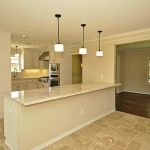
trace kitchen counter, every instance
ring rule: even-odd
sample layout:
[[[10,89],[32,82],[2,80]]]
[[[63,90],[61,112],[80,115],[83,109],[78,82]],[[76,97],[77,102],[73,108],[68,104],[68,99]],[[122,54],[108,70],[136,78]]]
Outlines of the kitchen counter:
[[[37,89],[13,92],[4,94],[4,134],[6,138],[5,142],[11,150],[40,150],[58,140],[101,118],[116,110],[115,109],[115,87],[120,84],[106,83],[93,82],[91,83],[87,83],[67,85],[62,86]]]
[[[44,102],[48,101],[55,100],[66,97],[81,94],[98,90],[102,90],[107,88],[114,87],[120,85],[120,84],[107,83],[93,82],[92,83],[88,83],[74,84],[61,86],[45,88],[35,89],[28,90],[22,91],[17,91],[9,93],[5,93],[4,96],[17,102],[25,106],[27,106]]]
[[[42,76],[39,76],[35,77],[14,77],[16,78],[12,77],[11,79],[13,80],[24,79],[31,79],[40,78]]]

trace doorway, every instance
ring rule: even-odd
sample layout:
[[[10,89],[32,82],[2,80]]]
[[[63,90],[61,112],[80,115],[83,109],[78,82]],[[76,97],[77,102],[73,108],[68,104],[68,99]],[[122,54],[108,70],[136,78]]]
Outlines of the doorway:
[[[72,84],[81,83],[82,83],[82,55],[76,54],[78,55],[72,55]]]

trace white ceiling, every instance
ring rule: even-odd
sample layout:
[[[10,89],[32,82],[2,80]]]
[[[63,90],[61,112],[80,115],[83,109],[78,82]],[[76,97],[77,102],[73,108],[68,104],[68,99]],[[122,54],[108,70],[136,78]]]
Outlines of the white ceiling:
[[[85,41],[93,40],[98,39],[98,35],[97,31],[102,29],[101,37],[105,37],[128,32],[144,29],[150,28],[150,0],[93,0],[95,1],[89,0],[14,0],[0,0],[0,31],[6,31],[12,33],[12,41],[11,45],[14,47],[15,45],[26,48],[31,47],[36,47],[37,44],[41,47],[53,46],[53,41],[57,41],[57,18],[55,18],[55,13],[59,13],[63,16],[60,19],[60,39],[61,43],[71,45],[77,44],[81,43],[82,39],[82,29],[81,24],[86,22],[87,26],[85,28]],[[28,37],[26,39],[21,38],[21,35],[25,35]],[[24,43],[34,43],[31,46]]]

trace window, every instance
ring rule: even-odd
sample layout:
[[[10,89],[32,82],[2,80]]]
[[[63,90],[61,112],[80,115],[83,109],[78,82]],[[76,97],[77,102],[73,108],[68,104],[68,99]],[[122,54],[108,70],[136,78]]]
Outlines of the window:
[[[19,69],[19,58],[17,57],[11,57],[11,72],[14,72],[14,68],[18,69],[17,70],[18,73]]]
[[[150,56],[148,56],[148,83],[150,83]]]

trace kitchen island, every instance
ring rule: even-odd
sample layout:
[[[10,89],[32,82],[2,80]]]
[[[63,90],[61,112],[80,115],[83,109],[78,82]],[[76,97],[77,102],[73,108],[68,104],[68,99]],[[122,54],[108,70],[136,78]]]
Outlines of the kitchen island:
[[[91,83],[87,83],[67,85],[54,87],[45,88],[28,90],[22,91],[18,91],[4,94],[4,132],[6,139],[6,144],[13,150],[39,150],[60,139],[83,127],[104,116],[114,111],[115,111],[115,86],[118,86],[120,84],[107,83],[93,82]]]

